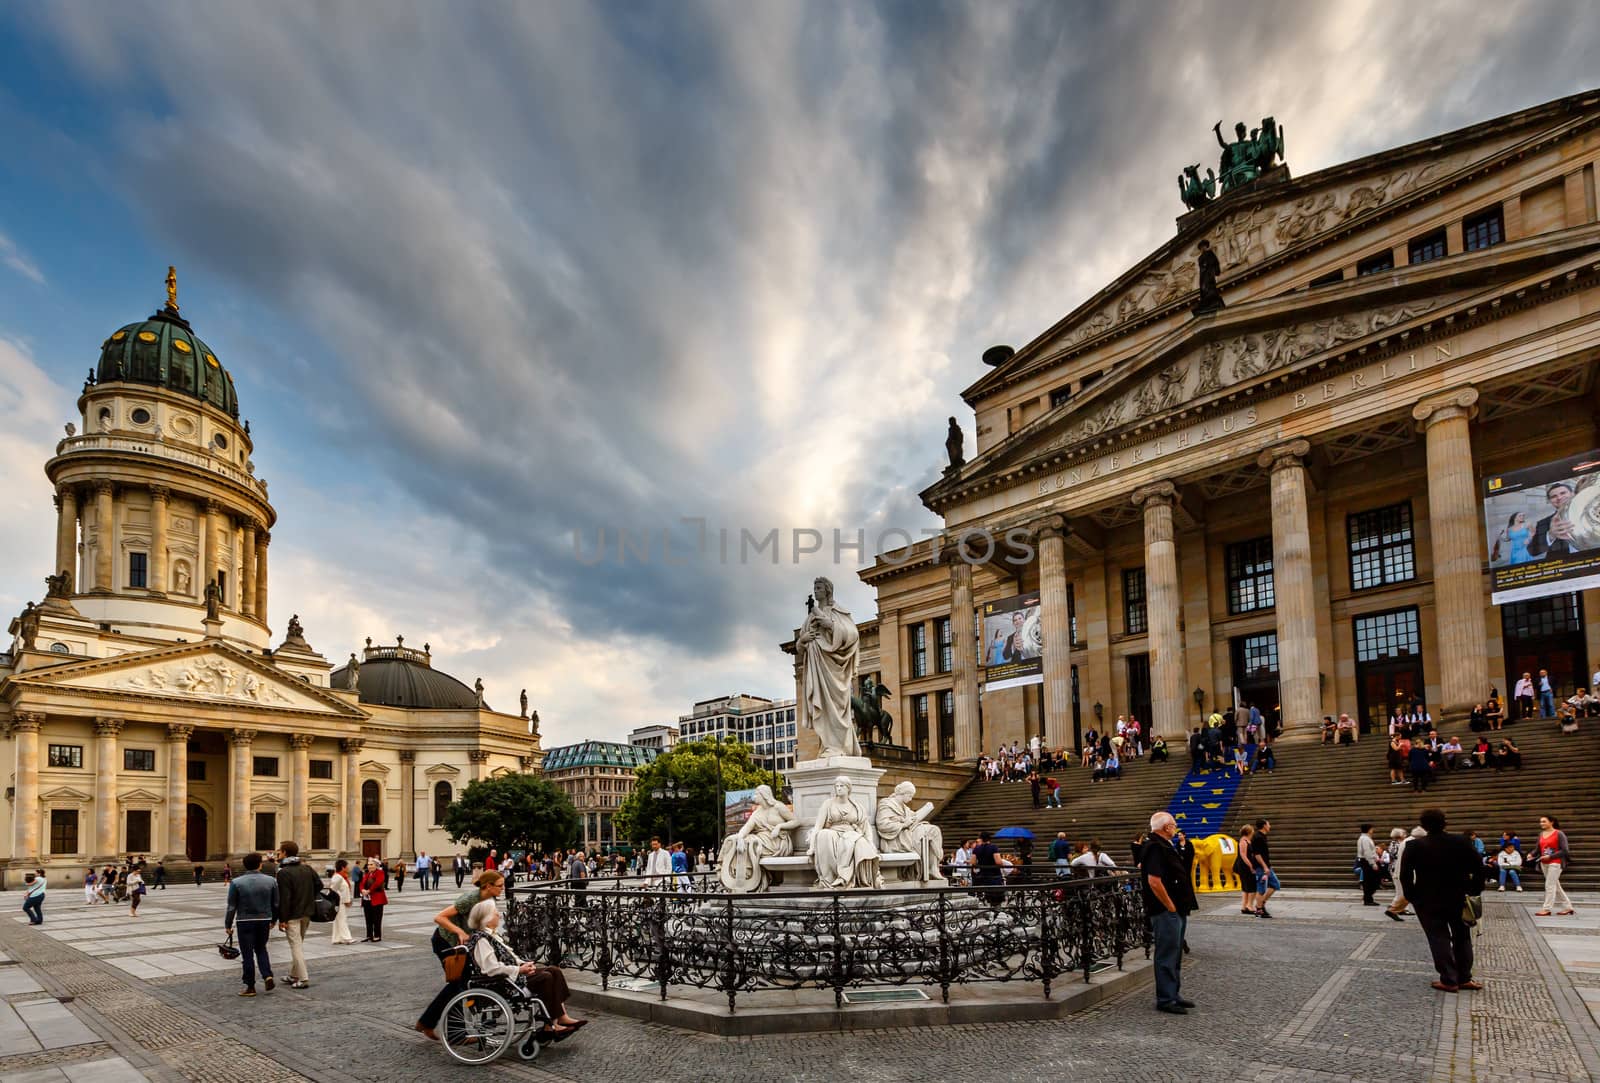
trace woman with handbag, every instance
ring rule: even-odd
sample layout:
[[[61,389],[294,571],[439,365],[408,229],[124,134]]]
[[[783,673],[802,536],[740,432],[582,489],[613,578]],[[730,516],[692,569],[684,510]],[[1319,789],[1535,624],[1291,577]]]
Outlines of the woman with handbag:
[[[348,911],[354,900],[354,892],[349,876],[349,862],[341,858],[336,863],[333,873],[329,879],[330,890],[337,896],[337,910],[332,924],[331,943],[337,945],[350,944],[355,942],[349,926]]]
[[[446,969],[446,984],[425,1009],[414,1025],[414,1029],[433,1040],[437,1040],[436,1028],[448,1001],[465,986],[465,980],[459,969],[452,974],[451,958],[460,954],[455,950],[468,943],[471,934],[467,931],[468,917],[475,906],[484,901],[492,901],[504,892],[504,877],[497,869],[486,868],[473,879],[473,888],[458,896],[454,902],[434,917],[435,928],[429,945]]]
[[[130,902],[130,916],[136,917],[139,905],[145,893],[146,889],[140,868],[136,866],[129,871],[127,878],[127,889]]]
[[[387,873],[377,858],[369,858],[366,865],[366,872],[360,883],[360,895],[367,934],[363,942],[381,942],[383,909],[387,902]]]

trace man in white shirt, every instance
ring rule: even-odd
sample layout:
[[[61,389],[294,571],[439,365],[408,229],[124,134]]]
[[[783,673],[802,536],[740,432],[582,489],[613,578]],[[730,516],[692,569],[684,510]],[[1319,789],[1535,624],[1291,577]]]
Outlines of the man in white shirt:
[[[955,869],[955,879],[957,883],[966,884],[970,883],[970,870],[972,859],[969,843],[964,841],[960,845],[955,852],[953,862]]]
[[[1378,906],[1374,896],[1379,886],[1378,856],[1375,843],[1372,837],[1372,824],[1363,822],[1360,826],[1357,842],[1357,857],[1361,872],[1361,882],[1364,906]]]
[[[429,889],[431,882],[431,873],[432,861],[425,851],[419,851],[415,864],[415,876],[421,890]]]
[[[648,885],[652,890],[663,890],[668,886],[672,872],[670,855],[661,845],[659,837],[652,837],[650,841],[650,850],[646,861],[644,875],[649,878]]]

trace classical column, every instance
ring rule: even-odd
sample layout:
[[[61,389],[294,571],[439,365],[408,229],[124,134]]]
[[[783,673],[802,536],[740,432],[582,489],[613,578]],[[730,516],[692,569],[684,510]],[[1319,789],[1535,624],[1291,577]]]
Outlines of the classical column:
[[[117,738],[124,727],[124,720],[116,718],[97,718],[95,722],[96,742],[96,762],[94,795],[95,815],[94,841],[91,856],[97,861],[115,857],[119,852],[117,791],[119,772]]]
[[[472,781],[480,781],[486,776],[485,766],[490,756],[489,750],[479,749],[471,749],[468,754],[472,767]]]
[[[1132,495],[1133,503],[1143,509],[1145,545],[1145,577],[1152,706],[1151,732],[1169,739],[1181,738],[1187,731],[1185,702],[1187,698],[1182,639],[1179,622],[1181,604],[1173,516],[1177,496],[1175,486],[1169,482],[1159,482],[1137,489]]]
[[[1428,508],[1433,560],[1433,590],[1437,619],[1441,701],[1434,712],[1443,720],[1460,720],[1488,693],[1488,667],[1484,612],[1482,518],[1474,475],[1469,427],[1479,395],[1475,388],[1465,387],[1422,399],[1412,410],[1425,435],[1428,481]]]
[[[400,750],[399,755],[401,767],[401,824],[400,857],[415,856],[415,808],[416,804],[415,785],[415,765],[416,755],[413,750]]]
[[[167,860],[184,860],[187,855],[187,744],[194,731],[195,726],[182,724],[169,724],[167,728],[168,743],[166,800],[167,822],[166,848]]]
[[[291,797],[291,837],[304,850],[310,850],[310,813],[308,801],[309,753],[314,737],[306,734],[291,734],[289,740],[291,751]]]
[[[170,489],[164,486],[154,485],[150,487],[152,539],[149,574],[147,587],[154,592],[165,594],[169,588],[167,564]]]
[[[40,765],[39,736],[45,717],[42,712],[15,712],[11,718],[11,729],[15,751],[14,778],[12,863],[26,863],[30,867],[41,862],[42,856],[39,841],[40,822],[38,770]]]
[[[114,585],[114,540],[113,483],[108,480],[95,481],[96,529],[96,539],[94,564],[95,574],[94,590],[98,592],[110,592]]]
[[[360,762],[359,755],[364,746],[364,738],[343,738],[340,742],[344,760],[344,797],[345,827],[344,850],[347,854],[360,856],[361,848],[360,836],[361,824]]]
[[[1321,714],[1321,684],[1316,626],[1316,604],[1311,549],[1305,458],[1311,450],[1307,440],[1297,439],[1267,449],[1258,456],[1258,465],[1270,470],[1270,508],[1273,532],[1273,580],[1278,644],[1280,712],[1284,729],[1317,724]]]
[[[224,511],[221,504],[214,500],[206,500],[204,507],[204,564],[205,584],[214,583],[221,568],[221,539],[220,534],[223,527]],[[228,599],[224,598],[222,603],[226,605]],[[204,596],[203,585],[200,594]]]
[[[953,548],[944,555],[949,564],[951,579],[951,633],[953,641],[953,668],[955,717],[954,754],[957,761],[969,762],[977,759],[980,753],[981,741],[975,613],[972,578],[972,565],[962,558],[958,548]],[[936,706],[930,715],[932,739],[938,741],[938,712]]]
[[[268,575],[267,552],[270,539],[270,533],[263,528],[256,533],[255,574],[255,596],[254,600],[256,616],[264,625],[268,620]]]
[[[254,849],[254,834],[251,814],[252,752],[256,730],[238,729],[228,733],[227,738],[232,748],[230,775],[231,811],[229,837],[229,851],[233,854],[247,853]]]
[[[252,518],[243,525],[243,566],[240,587],[240,604],[243,615],[249,617],[256,617],[256,592],[257,560],[256,541],[259,524]]]
[[[1048,748],[1066,748],[1072,745],[1071,646],[1065,535],[1066,523],[1062,517],[1052,516],[1037,525],[1040,579],[1041,627],[1043,638],[1044,699],[1044,742]]]
[[[77,545],[78,508],[76,490],[70,485],[59,485],[55,499],[58,510],[58,525],[55,568],[51,574],[57,574],[64,570],[72,572],[73,591],[80,591],[82,587],[76,563]]]

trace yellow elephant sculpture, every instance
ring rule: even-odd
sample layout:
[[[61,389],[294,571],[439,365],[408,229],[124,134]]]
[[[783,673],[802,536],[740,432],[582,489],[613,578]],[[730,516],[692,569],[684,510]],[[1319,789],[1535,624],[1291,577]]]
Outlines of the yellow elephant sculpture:
[[[1200,893],[1215,893],[1241,890],[1239,879],[1233,870],[1233,865],[1237,852],[1237,843],[1229,834],[1217,833],[1195,842],[1194,878],[1196,891]]]

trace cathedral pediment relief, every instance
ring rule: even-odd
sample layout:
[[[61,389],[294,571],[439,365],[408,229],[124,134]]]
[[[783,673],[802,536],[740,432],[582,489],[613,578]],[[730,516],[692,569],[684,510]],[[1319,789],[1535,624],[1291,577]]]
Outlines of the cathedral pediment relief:
[[[80,690],[86,693],[207,702],[242,707],[365,718],[365,713],[250,655],[215,640],[126,653],[117,657],[77,662],[30,672],[14,681],[20,685],[53,691]]]

